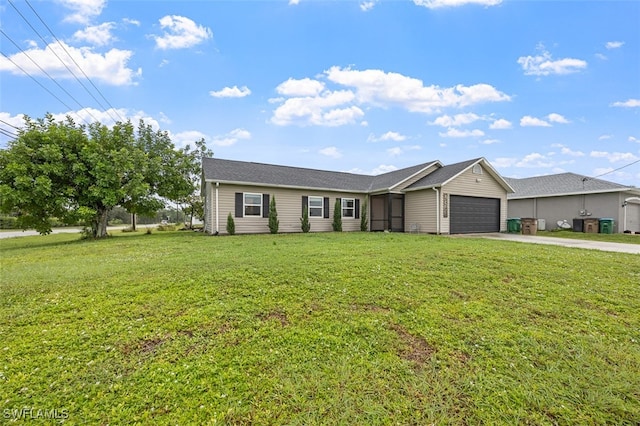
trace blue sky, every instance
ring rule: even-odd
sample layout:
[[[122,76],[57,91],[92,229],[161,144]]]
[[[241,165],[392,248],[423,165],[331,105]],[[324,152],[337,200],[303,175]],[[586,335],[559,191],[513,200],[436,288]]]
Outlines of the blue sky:
[[[381,0],[377,1],[212,1],[0,0],[1,25],[0,88],[0,143],[3,147],[25,114],[38,118],[49,112],[61,118],[69,114],[82,123],[99,120],[108,125],[117,119],[144,120],[170,133],[178,146],[204,137],[216,157],[360,173],[379,173],[434,160],[447,164],[483,156],[505,177],[527,177],[568,171],[640,187],[640,1]]]

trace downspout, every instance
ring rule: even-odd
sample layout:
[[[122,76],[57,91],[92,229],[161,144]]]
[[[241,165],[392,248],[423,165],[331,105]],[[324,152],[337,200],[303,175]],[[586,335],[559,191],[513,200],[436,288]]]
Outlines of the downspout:
[[[440,192],[438,188],[434,187],[432,188],[436,193],[436,235],[440,235]]]
[[[219,235],[219,182],[216,182],[215,195],[215,235]]]

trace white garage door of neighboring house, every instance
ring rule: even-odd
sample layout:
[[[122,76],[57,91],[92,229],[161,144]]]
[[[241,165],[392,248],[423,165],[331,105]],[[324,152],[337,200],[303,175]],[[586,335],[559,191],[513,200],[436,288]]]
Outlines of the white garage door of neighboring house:
[[[500,232],[500,198],[487,198],[451,195],[450,198],[450,234],[473,233],[479,233]]]

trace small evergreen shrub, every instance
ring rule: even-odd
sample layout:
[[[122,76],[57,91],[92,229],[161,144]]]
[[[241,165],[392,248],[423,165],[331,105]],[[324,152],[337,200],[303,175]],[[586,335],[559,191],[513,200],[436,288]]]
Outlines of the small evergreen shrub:
[[[235,233],[235,223],[233,217],[231,213],[229,213],[227,217],[227,222],[226,229],[228,234],[230,235],[234,235]]]
[[[342,230],[342,218],[341,203],[340,199],[337,199],[334,208],[333,221],[332,225],[333,231],[337,232],[341,232]]]
[[[279,222],[277,213],[275,196],[272,196],[269,205],[269,228],[271,234],[277,234],[279,227]]]
[[[368,229],[368,221],[367,212],[368,210],[367,201],[366,198],[362,204],[360,218],[360,230],[365,233]]]
[[[310,225],[308,212],[308,208],[305,206],[303,210],[303,214],[301,220],[300,218],[301,224],[301,228],[303,233],[308,233],[310,230]]]

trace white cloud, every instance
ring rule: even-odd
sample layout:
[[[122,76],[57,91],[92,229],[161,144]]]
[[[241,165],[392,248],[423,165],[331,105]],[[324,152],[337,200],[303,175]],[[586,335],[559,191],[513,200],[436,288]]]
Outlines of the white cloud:
[[[552,113],[547,116],[547,119],[551,122],[555,123],[566,124],[571,123],[565,117],[559,114],[555,113]]]
[[[608,134],[604,134],[600,136],[599,136],[598,140],[604,140],[611,139],[612,137],[612,135]]]
[[[595,53],[595,55],[598,59],[603,60],[608,60],[608,57],[605,55],[601,53]]]
[[[90,22],[95,17],[100,15],[108,0],[58,0],[58,2],[68,9],[70,9],[73,13],[64,19],[67,22],[86,24]]]
[[[541,119],[529,116],[525,116],[521,118],[520,122],[520,126],[525,127],[551,127],[551,124]]]
[[[495,167],[502,168],[509,168],[513,167],[522,168],[542,168],[555,170],[559,170],[558,173],[563,170],[558,166],[575,163],[575,160],[554,161],[540,153],[534,152],[524,156],[524,157],[520,159],[512,157],[501,157],[496,159],[491,162]]]
[[[442,137],[462,138],[467,137],[479,137],[484,136],[484,132],[478,129],[470,130],[461,130],[454,128],[450,128],[444,133],[438,133]]]
[[[491,161],[491,164],[499,168],[508,168],[514,166],[517,161],[519,161],[515,158],[509,157],[498,157]]]
[[[329,147],[327,147],[322,149],[318,151],[320,154],[334,158],[338,158],[342,157],[342,153],[339,151],[337,147],[333,146]]]
[[[52,115],[55,121],[65,121],[68,115],[77,123],[83,124],[86,123],[99,122],[109,127],[113,126],[116,121],[123,121],[130,120],[133,125],[137,126],[140,120],[144,120],[145,124],[149,125],[155,130],[160,130],[160,125],[158,119],[150,116],[143,111],[134,111],[123,108],[111,108],[107,110],[100,110],[93,108],[84,108],[79,110],[53,114]]]
[[[453,116],[453,117],[446,115],[438,117],[432,122],[428,124],[434,125],[438,125],[444,127],[457,127],[472,123],[480,119],[480,117],[473,113],[467,113],[463,114],[458,114]]]
[[[289,0],[289,3],[287,4],[291,5],[295,5],[299,4],[299,1],[301,0]]]
[[[408,151],[419,150],[423,149],[422,148],[422,147],[418,145],[410,145],[406,146],[398,147],[393,147],[386,150],[389,155],[396,156],[400,155]]]
[[[639,159],[638,157],[631,153],[611,152],[613,153],[601,151],[592,151],[590,154],[591,157],[598,158],[603,158],[607,159],[611,163],[623,161],[631,162]]]
[[[193,146],[196,141],[203,139],[206,140],[210,138],[205,134],[199,131],[193,130],[188,130],[190,131],[185,131],[174,134],[172,132],[170,135],[172,142],[178,147],[184,147],[187,145]]]
[[[628,139],[629,143],[630,142],[640,143],[640,139],[633,136],[629,136]]]
[[[369,142],[392,141],[400,142],[406,140],[407,138],[406,136],[401,134],[397,132],[390,131],[385,133],[378,137],[377,138],[374,134],[370,134],[367,140]]]
[[[606,49],[612,50],[610,49],[616,49],[622,47],[625,43],[621,41],[610,41],[605,44]]]
[[[283,96],[289,96],[293,97],[298,96],[317,96],[324,90],[325,86],[322,82],[308,78],[300,79],[299,80],[290,78],[276,87],[276,91]]]
[[[111,32],[115,27],[115,23],[111,22],[106,22],[99,25],[93,26],[89,26],[81,30],[76,31],[73,36],[73,39],[78,42],[87,42],[95,46],[105,46],[111,44],[115,39]]]
[[[487,139],[480,142],[481,144],[488,145],[495,144],[501,142],[497,139]]]
[[[421,80],[391,72],[387,73],[381,70],[371,69],[362,71],[334,66],[325,72],[326,77],[332,82],[353,88],[358,102],[384,107],[399,106],[413,112],[433,113],[444,107],[463,107],[481,103],[506,101],[511,100],[509,96],[486,84],[480,84],[469,86],[458,85],[450,88],[441,88],[437,86],[425,86]]]
[[[392,156],[397,156],[403,153],[403,150],[399,147],[395,147],[387,149],[387,153]]]
[[[442,8],[449,7],[456,7],[463,6],[469,4],[474,4],[486,6],[494,6],[500,4],[503,0],[413,0],[414,4],[419,6],[423,6],[432,9]]]
[[[123,17],[122,22],[129,25],[139,26],[138,27],[141,25],[140,21],[134,19],[128,18],[124,18]]]
[[[244,86],[241,89],[234,85],[233,87],[226,87],[218,91],[210,91],[209,94],[210,96],[218,98],[239,98],[247,96],[251,94],[251,90],[248,87]]]
[[[296,97],[288,99],[274,111],[271,121],[274,124],[283,126],[292,124],[303,125],[337,126],[354,123],[359,118],[364,116],[364,112],[356,106],[345,105],[353,101],[355,97],[353,93],[349,91],[334,91],[336,92],[325,91],[320,96],[314,97]]]
[[[545,50],[544,45],[539,45],[537,49],[541,52],[535,56],[523,56],[517,59],[517,63],[521,65],[526,75],[535,75],[539,76],[556,75],[561,75],[579,72],[587,67],[587,62],[583,60],[571,58],[566,58],[554,60],[549,52]]]
[[[59,60],[56,54],[61,58],[67,57],[67,51],[91,79],[98,80],[111,85],[130,85],[135,84],[134,79],[142,74],[141,69],[134,71],[126,66],[133,53],[127,50],[111,49],[103,54],[95,53],[89,48],[76,48],[62,42],[50,44],[46,49],[33,48],[10,56],[11,60],[17,64],[32,76],[44,76],[41,70],[28,58],[30,57],[54,78],[73,78],[73,76]],[[17,68],[6,58],[0,56],[0,71],[9,71],[17,75],[23,75],[22,71]]]
[[[362,1],[360,4],[360,9],[365,12],[369,11],[370,10],[377,4],[378,0],[368,0],[366,1]]]
[[[623,102],[621,101],[615,102],[610,106],[619,107],[630,107],[628,108],[636,107],[640,107],[640,99],[627,99],[629,100]]]
[[[396,166],[390,165],[379,165],[379,166],[373,169],[371,174],[376,175],[382,174],[397,170],[398,169]]]
[[[552,144],[551,146],[555,148],[560,148],[561,155],[562,154],[577,157],[583,156],[585,155],[583,152],[579,151],[574,151],[567,147],[562,144]]]
[[[246,140],[251,139],[251,133],[245,129],[237,128],[224,135],[219,135],[213,138],[212,143],[215,146],[230,146],[235,144],[240,140]]]
[[[508,129],[512,127],[512,123],[509,121],[505,119],[498,119],[491,123],[489,127],[489,128],[493,130],[500,129]]]
[[[192,20],[185,17],[174,15],[167,15],[159,20],[161,28],[165,30],[162,36],[153,36],[156,41],[156,47],[162,50],[188,48],[194,46],[208,39],[212,38],[212,33],[210,29],[206,27],[198,25]]]

